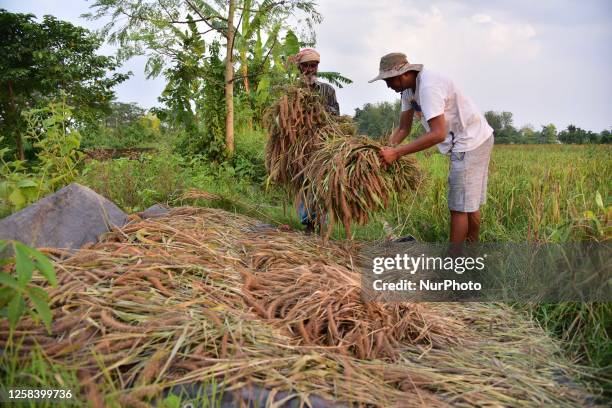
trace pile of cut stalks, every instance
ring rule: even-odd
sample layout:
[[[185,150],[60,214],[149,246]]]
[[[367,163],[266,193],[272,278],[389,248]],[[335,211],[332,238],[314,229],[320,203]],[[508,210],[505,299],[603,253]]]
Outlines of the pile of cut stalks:
[[[256,386],[270,391],[270,398],[283,392],[307,407],[316,400],[319,406],[415,407],[482,406],[583,406],[589,397],[585,389],[569,380],[579,372],[561,356],[559,346],[525,316],[504,305],[468,303],[365,303],[361,296],[358,244],[323,243],[320,238],[276,230],[250,218],[216,209],[180,207],[159,218],[141,219],[134,215],[128,225],[110,234],[101,242],[72,254],[56,250],[44,251],[54,258],[59,284],[50,294],[53,323],[50,333],[28,316],[10,336],[7,324],[0,324],[0,348],[15,353],[22,365],[37,351],[49,362],[78,372],[81,389],[73,390],[81,401],[100,408],[118,400],[122,406],[143,407],[154,403],[170,387],[194,383],[215,384],[225,392]]]
[[[335,221],[340,221],[344,226],[346,237],[350,238],[350,224],[354,222],[365,225],[374,212],[386,209],[392,199],[410,190],[417,189],[422,180],[422,176],[413,157],[404,156],[389,166],[381,164],[379,152],[385,143],[363,136],[358,136],[356,126],[350,118],[334,116],[326,112],[319,95],[304,86],[288,85],[283,88],[279,98],[266,113],[266,125],[269,137],[266,149],[266,165],[271,181],[286,187],[290,194],[316,216],[318,225],[327,225],[320,232],[325,239],[329,238]]]

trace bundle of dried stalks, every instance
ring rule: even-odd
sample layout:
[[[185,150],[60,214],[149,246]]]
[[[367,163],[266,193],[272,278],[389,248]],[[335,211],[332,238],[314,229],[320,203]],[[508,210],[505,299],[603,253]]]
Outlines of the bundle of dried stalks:
[[[266,118],[269,137],[266,149],[266,164],[270,180],[285,186],[320,217],[330,216],[330,221],[323,235],[328,238],[335,219],[344,223],[346,234],[350,237],[350,225],[352,221],[365,224],[373,212],[381,210],[388,206],[390,197],[396,192],[401,193],[416,186],[421,178],[415,160],[405,157],[399,160],[388,168],[382,168],[378,153],[382,145],[364,136],[357,136],[357,126],[350,117],[343,116],[337,117],[327,114],[318,95],[307,88],[296,86],[286,86],[279,99],[268,111]]]
[[[267,111],[264,118],[269,136],[266,147],[266,166],[271,181],[287,186],[290,190],[296,185],[299,189],[300,181],[294,181],[295,176],[302,170],[307,163],[310,155],[326,135],[320,130],[324,127],[333,127],[333,117],[327,113],[318,94],[306,87],[289,85],[280,90],[280,97]]]
[[[307,404],[312,394],[344,403],[379,407],[402,406],[582,406],[587,395],[581,388],[556,381],[559,373],[571,373],[571,365],[559,356],[559,347],[529,320],[507,307],[474,303],[368,304],[359,297],[360,275],[355,250],[296,233],[254,229],[258,221],[220,210],[185,207],[171,210],[167,216],[132,222],[103,241],[68,258],[55,252],[59,286],[49,293],[54,317],[51,334],[29,318],[23,320],[12,335],[21,359],[29,359],[29,352],[39,348],[50,362],[79,369],[81,401],[104,402],[106,398],[119,396],[123,406],[145,406],[169,386],[197,381],[215,382],[228,390],[250,384],[276,391],[291,391]],[[0,323],[0,347],[6,348],[10,340],[7,324]]]
[[[388,167],[382,164],[379,154],[382,144],[367,137],[332,138],[325,142],[318,151],[313,154],[309,163],[303,170],[303,182],[300,196],[309,208],[317,209],[318,215],[325,214],[329,217],[325,238],[329,237],[334,220],[343,222],[347,237],[350,237],[350,222],[354,221],[363,224],[367,223],[372,213],[386,208],[389,204],[391,197],[416,188],[423,179],[413,157],[403,156]]]

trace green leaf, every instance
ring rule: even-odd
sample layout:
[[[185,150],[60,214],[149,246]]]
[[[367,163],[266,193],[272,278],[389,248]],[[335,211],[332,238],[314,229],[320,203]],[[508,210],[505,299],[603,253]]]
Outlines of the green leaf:
[[[28,294],[32,294],[33,293],[37,297],[47,303],[49,302],[49,296],[45,290],[38,286],[32,285],[27,288]]]
[[[21,317],[25,308],[25,302],[20,294],[16,294],[13,298],[9,303],[7,309],[9,321],[11,328],[14,328]]]
[[[57,281],[56,276],[53,265],[49,259],[45,255],[38,251],[32,248],[29,248],[29,252],[35,259],[35,266],[53,287],[57,286]]]
[[[317,73],[317,76],[326,80],[335,86],[339,88],[343,88],[343,84],[350,84],[354,81],[348,78],[343,76],[337,72],[321,72],[321,71]]]
[[[25,188],[21,190],[22,193],[26,201],[26,202],[30,202],[35,201],[39,194],[39,190],[37,188],[33,188],[29,187],[30,188]],[[43,188],[41,188],[40,193],[45,193],[46,189],[43,185]]]
[[[10,287],[17,291],[21,291],[22,289],[17,280],[8,274],[0,271],[0,284]]]
[[[253,56],[254,60],[261,64],[261,61],[263,57],[263,47],[261,35],[261,32],[258,28],[257,33],[257,35],[255,44],[253,50]]]
[[[30,298],[34,306],[45,325],[48,331],[50,331],[52,318],[52,313],[49,307],[48,302],[48,296],[45,291],[38,287],[29,287],[27,291]]]
[[[15,189],[9,196],[8,198],[11,203],[14,207],[20,208],[24,205],[26,201],[25,198],[19,189]]]
[[[288,30],[288,31],[285,37],[284,45],[284,49],[285,55],[291,55],[295,54],[299,52],[299,41],[297,37],[293,32],[292,30]]]
[[[16,267],[17,277],[20,285],[23,289],[31,279],[35,268],[34,264],[30,258],[28,252],[28,248],[24,245],[20,243],[15,241],[14,244],[16,263]]]
[[[271,83],[270,82],[270,78],[266,75],[261,78],[258,84],[256,91],[256,101],[258,105],[263,105],[267,100],[269,96],[269,91]]]
[[[34,180],[30,179],[23,179],[17,183],[17,186],[21,188],[34,187],[38,187],[38,185]]]
[[[27,246],[22,244],[23,249],[29,256],[33,257],[35,261],[34,265],[53,287],[57,285],[57,279],[55,275],[55,270],[50,260],[41,252],[34,248],[31,248]]]

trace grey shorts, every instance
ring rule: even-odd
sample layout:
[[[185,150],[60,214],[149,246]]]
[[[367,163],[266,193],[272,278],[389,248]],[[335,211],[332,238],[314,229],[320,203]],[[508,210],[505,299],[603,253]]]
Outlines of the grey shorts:
[[[488,168],[494,141],[493,135],[475,149],[467,152],[451,153],[450,158],[450,167],[448,181],[448,206],[451,211],[466,212],[476,212],[486,201],[486,196],[488,176]]]

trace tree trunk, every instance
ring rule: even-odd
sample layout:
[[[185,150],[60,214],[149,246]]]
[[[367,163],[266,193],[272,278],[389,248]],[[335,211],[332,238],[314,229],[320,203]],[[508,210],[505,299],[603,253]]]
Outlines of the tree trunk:
[[[234,127],[233,84],[234,71],[233,66],[233,61],[234,29],[233,23],[235,8],[235,0],[229,0],[229,6],[227,22],[228,22],[227,43],[225,74],[225,81],[226,117],[226,148],[229,156],[231,157],[234,152]]]
[[[248,65],[247,67],[248,60],[246,55],[246,51],[243,49],[241,52],[242,67],[241,68],[243,78],[243,82],[245,90],[246,95],[250,97],[247,101],[250,107],[251,104],[250,95],[250,82],[248,76]],[[253,130],[253,118],[252,114],[248,116],[247,125],[248,130]]]
[[[250,84],[248,76],[248,65],[247,67],[248,60],[246,56],[246,52],[242,50],[242,68],[243,82],[245,89],[246,94],[250,93]]]
[[[243,7],[241,15],[242,25],[241,33],[243,38],[240,47],[241,71],[244,88],[247,98],[246,102],[251,110],[251,114],[249,114],[247,121],[247,130],[253,130],[253,122],[252,107],[250,89],[250,82],[248,76],[248,66],[247,49],[249,45],[248,42],[251,36],[250,32],[251,20],[250,16],[251,12],[251,0],[243,0]]]
[[[24,148],[21,135],[17,126],[18,118],[17,112],[14,99],[14,93],[12,85],[12,81],[8,81],[8,91],[10,103],[10,108],[11,112],[10,116],[12,121],[12,131],[14,134],[15,141],[19,160],[25,160]]]

